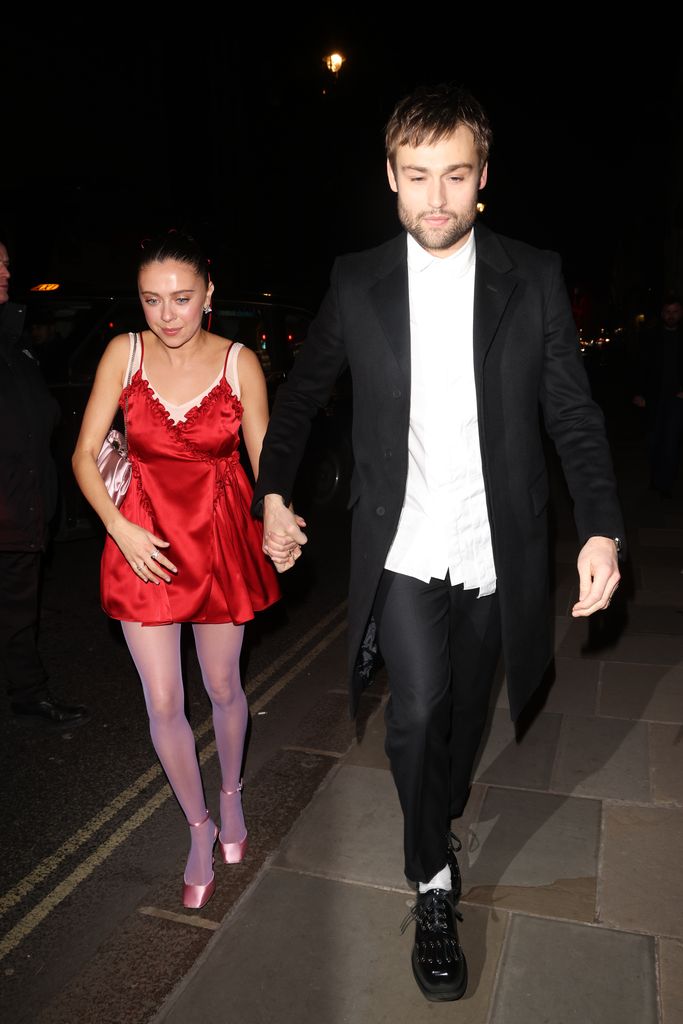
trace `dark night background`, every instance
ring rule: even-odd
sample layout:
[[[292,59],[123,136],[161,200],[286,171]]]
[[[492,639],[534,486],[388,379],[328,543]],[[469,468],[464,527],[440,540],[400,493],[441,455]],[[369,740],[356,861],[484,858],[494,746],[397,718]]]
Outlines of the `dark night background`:
[[[664,288],[681,288],[683,214],[681,123],[683,111],[680,42],[656,14],[642,16],[637,25],[598,32],[589,15],[573,11],[571,24],[536,21],[528,14],[506,27],[487,8],[469,24],[451,11],[410,9],[407,15],[392,14],[390,29],[368,8],[365,16],[271,18],[263,10],[236,20],[201,9],[142,19],[102,9],[102,26],[73,14],[16,19],[4,31],[3,76],[6,82],[0,228],[12,252],[15,291],[43,278],[129,287],[139,239],[161,228],[186,226],[200,236],[212,257],[217,288],[224,293],[271,291],[318,304],[335,254],[378,244],[399,229],[384,169],[383,126],[396,100],[421,82],[460,81],[481,99],[493,123],[494,138],[484,218],[495,230],[562,253],[568,283],[586,295],[596,315],[626,316],[657,301]],[[326,69],[322,57],[335,49],[348,57],[337,79]]]

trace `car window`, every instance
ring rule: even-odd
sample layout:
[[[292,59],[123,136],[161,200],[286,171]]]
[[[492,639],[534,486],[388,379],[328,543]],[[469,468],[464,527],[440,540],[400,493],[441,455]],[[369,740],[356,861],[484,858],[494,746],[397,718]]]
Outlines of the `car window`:
[[[147,327],[138,297],[112,300],[100,316],[96,318],[84,335],[79,346],[71,358],[69,369],[69,379],[75,383],[89,382],[93,380],[99,362],[110,340],[118,334],[142,331]]]
[[[32,350],[48,383],[63,383],[69,380],[69,368],[71,359],[90,329],[92,323],[103,316],[109,304],[108,300],[83,298],[70,299],[37,294],[28,297],[25,331]]]

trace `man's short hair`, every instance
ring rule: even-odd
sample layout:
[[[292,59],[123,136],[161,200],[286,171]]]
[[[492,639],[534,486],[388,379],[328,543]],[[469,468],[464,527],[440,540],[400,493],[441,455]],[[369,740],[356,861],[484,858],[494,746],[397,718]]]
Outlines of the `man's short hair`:
[[[488,118],[479,101],[463,88],[452,83],[444,83],[436,86],[421,86],[397,104],[386,126],[385,133],[386,155],[395,173],[396,170],[396,153],[399,146],[406,145],[413,147],[437,142],[453,133],[461,125],[471,129],[479,155],[481,169],[487,162],[492,141],[492,132]]]

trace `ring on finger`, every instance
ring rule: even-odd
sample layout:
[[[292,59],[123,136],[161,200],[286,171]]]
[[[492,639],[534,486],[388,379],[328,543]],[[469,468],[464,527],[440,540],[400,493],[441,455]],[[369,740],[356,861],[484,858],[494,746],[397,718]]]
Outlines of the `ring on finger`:
[[[150,553],[150,557],[151,559],[156,561],[159,557],[159,553],[158,549],[154,548]]]

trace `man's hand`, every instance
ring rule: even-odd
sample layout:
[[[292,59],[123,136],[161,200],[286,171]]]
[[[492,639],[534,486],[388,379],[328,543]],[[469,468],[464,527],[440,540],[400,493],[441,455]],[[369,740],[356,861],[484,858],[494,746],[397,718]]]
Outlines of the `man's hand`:
[[[301,546],[307,542],[307,538],[300,528],[306,525],[304,519],[293,512],[292,508],[285,505],[281,496],[276,494],[269,494],[264,497],[263,510],[263,550],[272,560],[278,572],[283,572],[292,567],[301,554]]]
[[[578,602],[572,607],[572,617],[586,617],[608,606],[620,580],[616,543],[608,537],[595,536],[588,539],[579,554],[577,562],[580,586]]]

